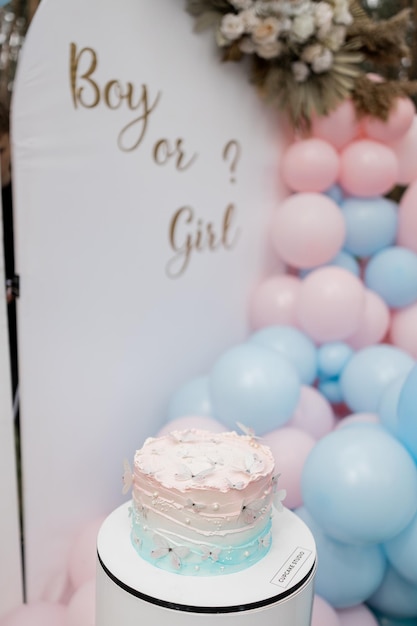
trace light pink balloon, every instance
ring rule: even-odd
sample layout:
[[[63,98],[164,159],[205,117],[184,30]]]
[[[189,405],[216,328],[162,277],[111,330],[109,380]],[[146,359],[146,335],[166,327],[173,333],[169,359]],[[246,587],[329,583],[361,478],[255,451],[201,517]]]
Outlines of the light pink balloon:
[[[378,294],[365,288],[365,298],[364,309],[359,323],[358,330],[346,340],[349,345],[356,350],[364,348],[368,346],[377,344],[386,336],[390,323],[390,312],[386,304]]]
[[[340,626],[380,626],[377,620],[373,614],[365,605],[362,604],[351,608],[344,609],[340,609],[336,611],[340,621]]]
[[[387,146],[369,139],[360,139],[348,145],[341,154],[341,164],[339,181],[343,189],[349,194],[357,196],[368,197],[385,194],[393,188],[398,180],[399,164],[395,153]]]
[[[222,424],[213,418],[205,416],[184,416],[170,421],[159,430],[156,436],[164,436],[175,430],[199,429],[208,431],[214,433],[220,433],[228,430],[225,425]]]
[[[332,407],[328,401],[316,388],[304,385],[302,385],[298,404],[293,415],[286,426],[300,429],[310,435],[315,439],[318,440],[333,430],[336,420]]]
[[[304,464],[306,459],[316,442],[314,438],[302,430],[285,426],[270,432],[263,437],[263,442],[270,447],[281,475],[279,487],[287,490],[287,495],[284,504],[288,508],[293,509],[301,506],[303,502],[301,492],[301,477]]]
[[[338,615],[333,607],[322,598],[316,594],[313,602],[313,606],[311,626],[342,626]]]
[[[399,167],[399,171],[397,179],[397,183],[401,185],[407,185],[417,179],[417,161],[416,157],[417,149],[417,116],[414,116],[411,126],[405,135],[400,139],[389,144],[389,146],[397,156]]]
[[[322,139],[333,145],[337,150],[341,150],[358,136],[359,132],[359,125],[354,107],[351,100],[345,100],[333,111],[327,115],[313,118],[312,125],[312,132],[314,136]]]
[[[360,424],[380,424],[380,420],[378,415],[374,413],[367,413],[363,412],[349,415],[340,419],[336,425],[335,430],[337,430],[351,425]]]
[[[296,313],[300,328],[306,332],[312,339],[320,343],[345,339],[357,331],[365,307],[365,290],[361,281],[350,272],[342,268],[330,266],[311,271],[303,280],[299,292],[296,307]]]
[[[69,577],[74,589],[78,589],[80,586],[94,578],[96,574],[96,560],[97,556],[96,543],[98,532],[105,518],[106,517],[102,517],[89,522],[83,527],[75,538],[70,549],[68,564],[68,571]]]
[[[95,604],[96,606],[95,595],[96,583],[95,579],[83,584],[75,593],[68,604],[67,611],[67,621],[66,626],[95,626]]]
[[[346,233],[346,224],[341,210],[333,200],[323,194],[313,193],[300,193],[290,196],[285,200],[274,214],[271,225],[271,235],[273,244],[279,256],[287,263],[297,268],[312,268],[326,263],[334,258],[342,248]]]
[[[335,183],[337,179],[339,171],[339,156],[334,147],[324,140],[317,138],[311,138],[298,141],[291,144],[284,154],[282,162],[281,174],[284,182],[292,191],[303,192],[318,192],[325,191]]]
[[[417,303],[415,303],[410,306],[396,311],[392,313],[390,333],[390,339],[393,345],[394,345],[408,353],[416,359],[417,359]]]
[[[62,604],[42,603],[27,604],[23,605],[5,616],[0,622],[1,626],[66,626],[66,608]]]
[[[406,97],[401,97],[396,99],[395,104],[389,114],[388,119],[384,121],[378,118],[369,116],[363,120],[362,127],[366,136],[377,141],[388,143],[401,139],[407,132],[410,128],[415,114],[415,108],[411,99]]]
[[[417,239],[416,235],[417,229],[417,179],[408,188],[404,194],[400,202],[398,212],[397,244],[407,248],[417,253]],[[417,160],[415,156],[412,159]]]
[[[251,328],[255,330],[272,325],[295,325],[295,306],[301,284],[301,280],[297,277],[288,275],[280,275],[265,279],[254,291],[249,303],[249,316]]]

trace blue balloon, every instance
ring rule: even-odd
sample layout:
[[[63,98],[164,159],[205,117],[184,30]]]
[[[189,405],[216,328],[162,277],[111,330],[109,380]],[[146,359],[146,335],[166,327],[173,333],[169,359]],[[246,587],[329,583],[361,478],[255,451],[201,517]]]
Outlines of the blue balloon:
[[[377,410],[382,424],[393,436],[398,437],[398,403],[401,391],[408,374],[401,375],[387,385],[381,395]]]
[[[320,392],[331,404],[338,404],[343,402],[343,395],[339,379],[337,378],[332,378],[330,379],[320,380],[318,384],[318,388]]]
[[[329,378],[338,377],[354,352],[350,346],[343,342],[337,341],[324,344],[318,348],[317,356],[319,377],[324,378]]]
[[[361,198],[351,197],[344,200],[341,205],[342,213],[345,219],[346,227],[346,235],[344,249],[356,256],[362,258],[367,258],[384,248],[393,244],[396,237],[398,223],[397,204],[383,197]]]
[[[389,561],[394,568],[404,579],[417,586],[417,515],[406,528],[401,533],[391,540],[383,545]]]
[[[202,376],[191,380],[178,389],[171,397],[168,407],[168,413],[167,420],[171,421],[177,418],[187,416],[205,416],[212,417],[212,408],[210,399],[209,384],[209,380],[208,376]]]
[[[265,347],[271,348],[289,360],[297,370],[301,383],[305,385],[311,385],[314,381],[317,375],[317,350],[315,345],[310,338],[300,331],[293,327],[284,325],[280,326],[273,326],[262,329],[256,332],[250,337],[250,341]]]
[[[302,476],[302,492],[304,505],[329,536],[342,542],[355,544],[378,543],[388,541],[403,530],[411,521],[417,511],[417,469],[410,455],[400,443],[379,426],[362,424],[337,430],[322,438],[311,451],[304,465]]]
[[[345,197],[343,189],[338,185],[334,184],[334,185],[325,191],[324,194],[334,201],[336,204],[340,205],[343,201]]]
[[[371,608],[394,618],[409,618],[417,616],[417,593],[415,585],[407,581],[398,574],[392,567],[388,566],[381,584],[377,590],[367,601]]]
[[[367,287],[377,293],[386,303],[391,308],[402,308],[410,305],[417,300],[417,254],[408,249],[396,246],[392,246],[384,249],[373,256],[370,260],[365,270],[364,280]]]
[[[236,428],[236,421],[254,429],[257,434],[262,435],[286,423],[293,414],[299,399],[301,387],[300,380],[296,370],[290,361],[275,351],[252,342],[247,342],[231,349],[222,355],[213,366],[210,376],[210,392],[214,415],[213,416],[232,429]]]
[[[415,618],[395,618],[389,617],[378,612],[374,610],[374,614],[377,619],[380,626],[417,626],[417,614]]]
[[[399,396],[397,412],[398,414],[398,437],[410,451],[417,461],[417,366],[414,366],[406,379]]]
[[[354,546],[335,541],[326,535],[304,506],[294,511],[309,527],[315,539],[317,551],[317,571],[315,581],[315,592],[336,608],[345,608],[354,606],[363,602],[374,593],[381,583],[386,569],[386,560],[381,547],[376,545],[366,546]]]
[[[414,364],[412,357],[398,348],[385,343],[365,348],[355,353],[345,366],[340,378],[341,386],[344,400],[353,412],[376,412],[383,392],[389,383],[401,376],[409,373]]]

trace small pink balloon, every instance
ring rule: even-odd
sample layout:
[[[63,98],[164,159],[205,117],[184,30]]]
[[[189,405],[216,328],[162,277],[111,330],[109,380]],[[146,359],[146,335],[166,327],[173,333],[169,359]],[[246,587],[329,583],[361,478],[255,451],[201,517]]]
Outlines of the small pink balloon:
[[[263,437],[265,444],[270,447],[281,475],[280,482],[280,486],[288,491],[284,504],[288,508],[293,509],[301,506],[303,502],[301,492],[301,477],[304,464],[306,459],[316,442],[313,437],[302,430],[285,426],[270,432]]]
[[[345,609],[340,609],[336,611],[340,621],[340,626],[380,626],[377,620],[373,614],[365,605],[362,604],[357,606]]]
[[[333,200],[323,194],[313,193],[300,193],[290,196],[285,200],[274,214],[271,225],[271,235],[273,244],[279,256],[287,263],[297,268],[312,268],[326,263],[334,258],[342,248],[346,233],[346,224],[341,210]]]
[[[362,127],[367,137],[374,140],[386,143],[392,142],[401,139],[411,127],[415,113],[415,108],[411,99],[406,97],[401,97],[396,99],[395,103],[386,121],[370,116],[363,120]]]
[[[383,340],[387,333],[391,319],[389,310],[386,304],[378,294],[365,288],[365,298],[364,309],[359,323],[358,330],[346,340],[349,345],[356,350],[364,348],[368,346],[376,344]]]
[[[342,268],[329,266],[312,271],[302,281],[296,306],[296,313],[299,325],[312,339],[320,343],[345,339],[357,331],[363,312],[365,304],[365,290],[361,281],[350,272]]]
[[[341,622],[334,608],[322,598],[317,595],[315,595],[313,603],[312,617],[311,626],[341,626]]]
[[[95,593],[96,583],[94,579],[84,584],[74,593],[67,607],[67,621],[66,626],[95,626]]]
[[[283,181],[292,191],[303,192],[318,192],[325,191],[335,183],[337,179],[339,171],[339,156],[334,147],[324,140],[317,138],[311,138],[302,140],[292,143],[283,156],[281,172]]]
[[[214,433],[220,433],[228,430],[225,425],[213,418],[205,416],[184,416],[170,421],[159,430],[156,436],[164,436],[175,430],[182,431],[180,430],[194,429],[205,430]]]
[[[345,100],[333,111],[328,115],[314,118],[312,122],[312,134],[316,137],[320,138],[330,143],[338,150],[342,149],[353,140],[358,137],[359,131],[359,125],[354,107],[351,100]]]
[[[301,280],[297,277],[289,275],[280,275],[265,279],[254,291],[249,303],[249,316],[251,328],[255,330],[272,325],[295,325],[295,306],[301,284]]]
[[[392,315],[390,333],[390,340],[392,344],[410,354],[417,360],[417,302],[408,307],[394,311]]]
[[[404,194],[400,202],[398,212],[397,244],[407,248],[417,253],[417,239],[416,235],[417,229],[417,179],[408,188]],[[413,159],[417,160],[414,155]]]
[[[400,139],[389,144],[389,146],[397,156],[399,167],[399,171],[397,179],[397,183],[401,185],[408,185],[417,179],[417,160],[415,157],[417,150],[417,116],[414,116],[412,124],[406,134]]]
[[[312,436],[316,440],[318,440],[333,430],[336,420],[332,407],[325,397],[314,387],[302,385],[298,404],[293,415],[286,426],[296,428],[301,430]]]
[[[399,169],[398,159],[393,151],[385,145],[369,139],[360,139],[348,145],[341,154],[341,164],[339,181],[342,187],[348,194],[365,197],[383,195],[392,189],[397,182]]]
[[[75,538],[70,549],[68,564],[68,570],[69,578],[74,589],[78,589],[82,585],[96,576],[96,565],[97,551],[96,547],[97,535],[105,517],[101,517],[90,522],[84,526]]]
[[[25,604],[5,616],[0,622],[1,626],[66,626],[66,608],[61,604],[43,603]]]
[[[341,419],[336,425],[335,430],[337,430],[351,425],[360,424],[380,424],[380,420],[378,415],[374,413],[367,413],[363,412],[349,415]]]

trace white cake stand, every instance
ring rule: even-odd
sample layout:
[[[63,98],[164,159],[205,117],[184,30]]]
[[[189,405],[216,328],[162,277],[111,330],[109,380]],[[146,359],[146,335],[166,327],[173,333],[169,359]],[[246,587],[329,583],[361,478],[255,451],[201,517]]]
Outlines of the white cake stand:
[[[289,510],[274,514],[271,549],[263,559],[246,570],[232,574],[209,577],[185,576],[164,571],[143,560],[136,552],[131,543],[128,510],[130,503],[126,503],[111,513],[102,526],[98,536],[97,597],[96,626],[133,626],[152,624],[162,626],[233,626],[309,626],[311,621],[311,610],[314,590],[313,583],[316,566],[316,550],[313,536],[305,524]]]

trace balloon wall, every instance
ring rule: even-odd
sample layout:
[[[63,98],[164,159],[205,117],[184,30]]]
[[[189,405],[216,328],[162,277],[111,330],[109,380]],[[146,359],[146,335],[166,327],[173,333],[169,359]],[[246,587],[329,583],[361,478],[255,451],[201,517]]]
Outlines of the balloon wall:
[[[286,504],[310,526],[318,547],[318,565],[312,626],[391,626],[417,623],[417,157],[417,123],[413,107],[407,99],[400,99],[386,123],[369,118],[358,121],[348,100],[327,118],[314,120],[311,137],[294,140],[283,157],[282,175],[291,193],[277,208],[269,230],[279,266],[288,270],[267,276],[254,290],[247,308],[253,331],[247,340],[219,354],[206,374],[187,381],[172,395],[167,411],[168,421],[159,433],[193,427],[211,430],[252,429],[272,449],[287,495]],[[93,556],[98,520],[75,541],[69,562],[65,614],[53,597],[6,617],[1,626],[61,624],[93,625]],[[399,203],[385,196],[398,184],[410,185]]]

